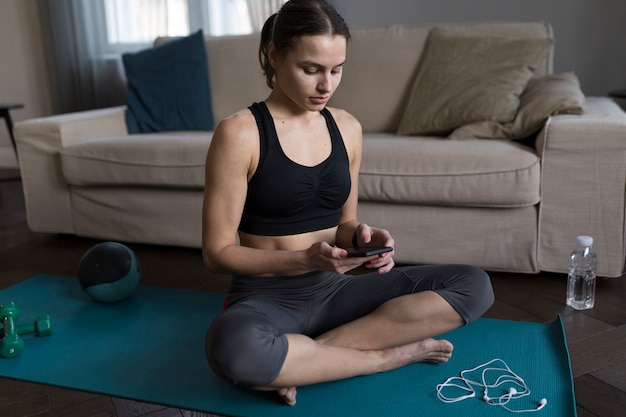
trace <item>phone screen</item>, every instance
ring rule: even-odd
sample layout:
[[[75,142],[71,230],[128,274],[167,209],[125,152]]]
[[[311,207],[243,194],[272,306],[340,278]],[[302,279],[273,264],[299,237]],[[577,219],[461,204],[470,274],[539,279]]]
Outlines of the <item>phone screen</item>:
[[[347,249],[348,257],[366,257],[380,254],[393,251],[393,247],[363,247],[361,248],[355,248]]]

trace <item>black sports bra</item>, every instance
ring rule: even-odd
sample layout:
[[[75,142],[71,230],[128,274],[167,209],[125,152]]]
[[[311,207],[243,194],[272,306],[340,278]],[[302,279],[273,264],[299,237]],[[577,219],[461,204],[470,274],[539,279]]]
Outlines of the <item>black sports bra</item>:
[[[350,193],[351,185],[348,156],[339,130],[329,111],[325,108],[320,112],[325,118],[332,142],[332,151],[328,158],[318,165],[311,167],[300,165],[287,157],[280,146],[273,119],[265,103],[261,102],[249,107],[255,118],[260,133],[260,154],[258,166],[248,185],[248,191],[239,230],[251,234],[267,236],[282,236],[303,233],[333,227],[338,225],[341,210]]]

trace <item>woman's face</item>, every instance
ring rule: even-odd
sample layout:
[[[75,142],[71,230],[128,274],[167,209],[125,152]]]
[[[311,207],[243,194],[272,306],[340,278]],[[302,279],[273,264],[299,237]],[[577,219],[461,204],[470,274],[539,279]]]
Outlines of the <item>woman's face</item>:
[[[341,81],[342,71],[346,58],[347,39],[339,35],[335,36],[327,35],[301,36],[294,48],[280,57],[270,45],[270,55],[272,64],[276,72],[275,88],[279,88],[283,93],[297,105],[304,109],[311,111],[319,111],[324,108]]]

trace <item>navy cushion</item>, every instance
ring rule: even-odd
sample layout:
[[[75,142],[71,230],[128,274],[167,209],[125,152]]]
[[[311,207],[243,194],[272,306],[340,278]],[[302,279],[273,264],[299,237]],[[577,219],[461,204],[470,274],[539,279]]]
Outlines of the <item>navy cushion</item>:
[[[211,102],[207,60],[202,30],[188,36],[172,40],[160,45],[140,52],[123,54],[123,61],[128,84],[126,122],[129,133],[194,130],[213,130],[214,125]]]

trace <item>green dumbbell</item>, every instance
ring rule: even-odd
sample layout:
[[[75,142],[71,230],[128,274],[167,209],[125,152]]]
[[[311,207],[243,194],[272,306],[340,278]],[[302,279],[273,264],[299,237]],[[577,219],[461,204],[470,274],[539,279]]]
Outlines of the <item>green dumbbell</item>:
[[[3,327],[1,334],[2,336],[2,340],[0,344],[0,355],[6,358],[12,358],[18,356],[22,353],[24,346],[22,338],[17,333],[15,327],[15,322],[19,316],[20,312],[17,306],[12,301],[4,304],[0,305],[0,320],[2,321]]]
[[[15,321],[19,317],[20,311],[16,304],[13,302],[8,302],[6,303],[0,304],[0,319],[4,319],[6,317],[12,317]]]
[[[49,316],[39,316],[33,324],[29,324],[15,325],[20,313],[19,309],[12,301],[4,304],[0,305],[0,320],[2,321],[3,327],[0,337],[2,337],[0,344],[0,355],[6,358],[13,358],[19,356],[22,352],[24,348],[24,343],[20,335],[24,335],[34,333],[39,337],[48,336],[52,333],[51,321]]]
[[[25,335],[33,333],[37,336],[42,337],[51,335],[52,331],[51,326],[51,321],[49,315],[38,316],[34,323],[28,324],[15,325],[16,333],[19,335]]]

